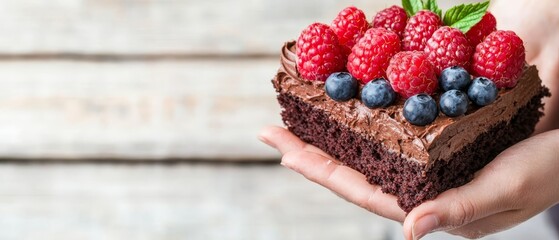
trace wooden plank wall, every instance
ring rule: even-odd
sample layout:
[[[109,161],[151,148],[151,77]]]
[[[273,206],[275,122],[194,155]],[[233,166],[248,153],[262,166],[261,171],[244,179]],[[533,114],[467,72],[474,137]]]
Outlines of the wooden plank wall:
[[[234,1],[222,0],[205,1],[201,0],[60,0],[46,1],[24,0],[3,0],[0,4],[0,91],[0,158],[99,159],[196,159],[219,160],[225,159],[246,160],[276,158],[278,153],[257,142],[256,135],[259,129],[268,124],[280,124],[279,111],[270,81],[278,67],[278,54],[283,41],[296,38],[304,27],[315,21],[329,22],[344,6],[355,5],[365,10],[370,18],[378,10],[400,1],[358,1],[312,0],[307,1],[243,0]]]

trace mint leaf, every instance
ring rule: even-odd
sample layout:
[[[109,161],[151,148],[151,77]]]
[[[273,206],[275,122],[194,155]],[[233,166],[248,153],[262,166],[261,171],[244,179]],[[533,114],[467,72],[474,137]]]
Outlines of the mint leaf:
[[[464,33],[468,32],[474,25],[481,21],[482,18],[486,13],[489,6],[489,1],[473,4],[463,4],[453,7],[446,12],[443,21],[445,25],[450,26],[456,28],[460,30]]]
[[[429,10],[433,12],[439,16],[441,19],[442,17],[442,11],[438,6],[436,0],[424,0],[423,5],[423,9]]]
[[[406,12],[409,17],[410,15],[410,17],[414,15],[418,12],[422,10],[423,10],[423,4],[422,0],[402,0],[402,5]]]

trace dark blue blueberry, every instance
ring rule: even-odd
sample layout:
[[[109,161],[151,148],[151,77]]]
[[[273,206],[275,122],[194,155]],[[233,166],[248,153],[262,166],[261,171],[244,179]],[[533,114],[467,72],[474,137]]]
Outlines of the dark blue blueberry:
[[[394,91],[391,86],[386,79],[380,78],[367,83],[362,90],[361,95],[361,100],[367,107],[372,108],[386,107],[390,105],[395,100],[396,96]]]
[[[406,120],[412,124],[420,126],[424,126],[429,124],[433,122],[436,118],[438,114],[438,110],[437,105],[435,101],[432,97],[427,94],[419,94],[413,96],[406,100],[404,105],[403,114]]]
[[[467,95],[463,92],[458,90],[449,90],[442,95],[440,99],[439,105],[442,112],[446,115],[450,117],[457,117],[465,114],[468,108],[468,99]]]
[[[463,68],[459,66],[453,66],[443,70],[439,78],[439,83],[441,87],[444,91],[455,90],[460,90],[465,91],[468,87],[471,81],[471,77],[469,73]]]
[[[479,106],[485,106],[490,104],[494,102],[497,98],[498,90],[494,82],[487,78],[481,77],[477,77],[479,78],[474,79],[471,85],[468,90],[468,96],[471,101],[475,104]]]
[[[359,84],[358,80],[346,72],[337,72],[330,75],[327,79],[325,83],[325,90],[328,96],[334,100],[342,102],[347,101],[355,97],[359,90]]]

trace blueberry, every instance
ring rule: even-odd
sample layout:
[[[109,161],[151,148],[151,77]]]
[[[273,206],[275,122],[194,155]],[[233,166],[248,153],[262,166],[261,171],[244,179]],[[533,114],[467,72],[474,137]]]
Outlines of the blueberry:
[[[468,87],[471,81],[471,77],[469,73],[463,68],[459,66],[453,66],[443,70],[439,78],[439,83],[441,87],[444,91],[455,90],[461,90],[465,91]]]
[[[479,106],[484,106],[488,105],[492,103],[496,100],[498,92],[497,88],[494,82],[487,78],[483,77],[479,77],[474,79],[471,85],[468,90],[468,96],[472,102]]]
[[[458,90],[449,90],[442,95],[440,99],[439,105],[442,112],[446,115],[450,117],[457,117],[465,114],[468,108],[468,99],[467,95],[463,92]]]
[[[328,96],[334,100],[342,102],[347,101],[351,99],[357,95],[359,88],[359,82],[352,76],[346,72],[337,72],[330,75],[327,79],[325,83],[325,90]]]
[[[432,97],[427,94],[419,94],[413,96],[407,100],[404,105],[403,112],[405,119],[413,125],[424,126],[429,124],[435,120],[438,114],[438,110],[437,105],[435,101]]]
[[[372,108],[386,107],[390,105],[395,100],[396,96],[394,91],[391,86],[386,79],[382,78],[377,79],[367,83],[362,90],[361,95],[361,100],[367,107]]]

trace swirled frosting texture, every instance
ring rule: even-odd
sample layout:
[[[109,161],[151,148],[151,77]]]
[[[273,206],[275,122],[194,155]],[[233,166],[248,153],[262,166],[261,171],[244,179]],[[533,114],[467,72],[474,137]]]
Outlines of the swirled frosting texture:
[[[493,104],[480,108],[471,106],[469,111],[465,116],[450,118],[441,113],[432,124],[422,127],[412,125],[405,120],[402,114],[404,100],[400,100],[388,108],[368,109],[359,99],[353,99],[347,102],[335,102],[324,93],[324,83],[319,81],[310,81],[300,78],[297,72],[296,65],[295,42],[288,42],[283,46],[281,54],[281,66],[273,82],[278,92],[290,94],[296,96],[327,113],[330,117],[366,137],[367,139],[382,143],[385,148],[410,160],[429,166],[436,160],[448,160],[454,152],[460,151],[463,147],[472,142],[482,133],[491,127],[503,121],[508,122],[520,108],[526,105],[532,97],[540,93],[542,86],[535,66],[527,66],[515,89],[501,90],[497,99]]]

